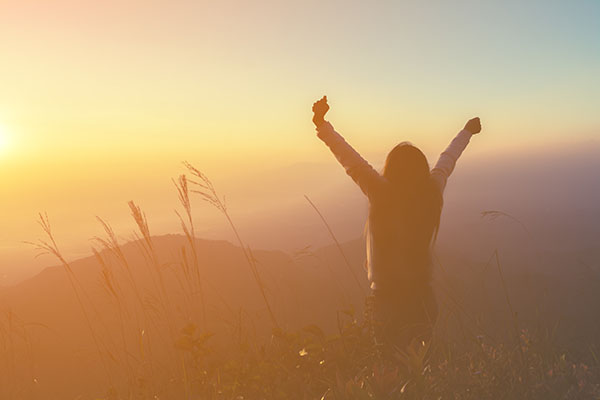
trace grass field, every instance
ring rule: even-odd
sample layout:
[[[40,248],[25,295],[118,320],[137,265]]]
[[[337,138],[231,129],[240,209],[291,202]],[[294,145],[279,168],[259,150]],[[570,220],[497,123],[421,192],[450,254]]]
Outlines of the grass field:
[[[133,265],[107,221],[98,220],[105,234],[94,239],[94,254],[101,271],[99,278],[112,323],[99,310],[98,298],[62,255],[46,215],[39,218],[46,238],[34,244],[37,248],[56,257],[61,264],[77,303],[85,329],[82,334],[93,344],[87,358],[94,361],[78,371],[68,370],[76,387],[79,376],[97,373],[97,378],[88,386],[81,384],[76,391],[81,399],[467,399],[600,399],[600,362],[597,343],[578,344],[576,353],[567,345],[556,341],[556,327],[539,320],[535,324],[521,322],[512,305],[510,288],[505,280],[497,252],[491,262],[497,270],[509,323],[490,329],[479,323],[480,317],[465,310],[450,285],[438,297],[443,312],[438,320],[433,341],[417,343],[391,354],[384,354],[373,339],[369,297],[354,295],[362,305],[338,311],[333,330],[313,324],[293,330],[287,322],[295,316],[278,314],[277,301],[261,272],[260,264],[237,230],[225,203],[207,177],[187,163],[189,177],[181,176],[175,183],[181,205],[179,216],[186,244],[173,250],[174,258],[167,261],[159,257],[144,213],[134,202],[128,203],[137,228],[136,246],[144,262],[142,267]],[[266,335],[257,333],[252,321],[239,310],[215,317],[206,300],[207,289],[206,268],[197,245],[191,196],[200,196],[222,213],[233,231],[243,255],[239,268],[249,270],[257,296],[261,299],[264,319],[258,321]],[[21,321],[18,310],[5,310],[0,318],[0,398],[6,400],[61,398],[59,394],[50,394],[40,385],[36,372],[36,339],[31,333],[37,321]],[[216,329],[213,321],[218,317],[227,329]],[[55,369],[61,369],[60,359],[53,359]],[[55,386],[53,393],[61,393]]]

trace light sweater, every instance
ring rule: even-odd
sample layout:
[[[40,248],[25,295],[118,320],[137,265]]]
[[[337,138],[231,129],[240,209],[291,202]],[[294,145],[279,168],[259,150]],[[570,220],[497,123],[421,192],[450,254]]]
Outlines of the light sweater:
[[[330,149],[341,165],[345,168],[346,172],[358,185],[362,191],[371,201],[380,194],[385,192],[385,187],[389,185],[388,180],[380,174],[353,148],[343,138],[333,127],[329,122],[325,121],[317,127],[317,135]],[[454,169],[457,161],[468,144],[472,135],[468,130],[462,130],[456,136],[441,155],[431,172],[431,176],[442,195],[448,179]],[[367,230],[367,265],[368,277],[372,289],[376,289],[378,279],[377,264],[373,250],[373,239],[370,230]]]

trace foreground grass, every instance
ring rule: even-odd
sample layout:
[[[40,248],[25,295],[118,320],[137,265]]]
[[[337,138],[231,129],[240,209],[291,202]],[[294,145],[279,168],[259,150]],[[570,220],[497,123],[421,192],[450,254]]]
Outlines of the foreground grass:
[[[57,257],[66,272],[96,349],[98,368],[104,370],[107,389],[104,394],[84,393],[80,398],[111,400],[130,399],[337,399],[600,399],[600,364],[595,353],[576,357],[554,343],[553,336],[543,329],[530,331],[516,323],[508,328],[503,342],[481,333],[474,324],[458,338],[452,338],[446,326],[438,325],[433,343],[415,343],[409,348],[386,354],[374,343],[368,302],[364,316],[350,310],[338,313],[337,333],[330,334],[314,324],[294,332],[281,328],[271,304],[264,281],[252,252],[242,239],[228,213],[224,200],[219,197],[211,182],[201,172],[186,164],[194,181],[183,176],[175,183],[183,210],[178,216],[188,244],[180,250],[180,260],[159,260],[145,215],[132,201],[129,205],[138,229],[137,244],[146,261],[143,271],[151,279],[148,288],[141,285],[115,234],[106,222],[99,220],[106,236],[96,239],[94,253],[101,267],[101,280],[118,318],[117,329],[107,327],[89,295],[54,241],[47,217],[41,217],[41,224],[48,239],[35,244],[39,249]],[[189,192],[196,193],[222,213],[230,225],[252,275],[272,325],[272,334],[268,340],[242,334],[241,321],[238,326],[240,334],[223,337],[223,332],[215,335],[207,329],[204,267],[199,260]],[[15,348],[12,342],[16,335],[13,314],[7,314],[6,320],[0,319],[0,364],[9,378],[0,393],[11,399],[22,398],[23,389],[10,378],[14,373]],[[178,297],[167,291],[168,273],[179,283]],[[510,313],[514,315],[504,280],[502,280]],[[446,322],[453,316],[451,312],[441,320]],[[500,276],[502,271],[496,254]]]
[[[175,347],[189,362],[189,368],[183,381],[189,398],[199,399],[457,399],[600,399],[600,369],[597,363],[590,365],[573,359],[548,343],[547,337],[534,335],[525,330],[521,332],[518,345],[501,344],[493,346],[480,337],[462,345],[445,343],[438,337],[432,346],[417,342],[410,348],[392,355],[384,355],[374,343],[368,317],[359,322],[352,311],[340,314],[338,334],[326,336],[319,327],[312,325],[295,332],[274,331],[270,342],[262,345],[241,341],[226,352],[220,351],[211,345],[211,336],[198,330],[195,325],[190,324],[183,329]],[[114,392],[106,399],[119,399],[118,393]]]

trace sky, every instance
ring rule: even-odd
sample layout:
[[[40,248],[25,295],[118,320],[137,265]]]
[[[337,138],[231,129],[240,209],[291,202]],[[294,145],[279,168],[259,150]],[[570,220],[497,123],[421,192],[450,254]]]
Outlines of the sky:
[[[331,163],[331,156],[314,135],[310,110],[313,101],[326,93],[332,107],[328,116],[336,128],[376,166],[380,166],[386,151],[399,141],[410,140],[433,158],[471,116],[480,116],[484,128],[472,157],[512,152],[535,152],[545,146],[579,145],[598,141],[600,130],[600,3],[596,1],[399,1],[387,2],[323,1],[51,1],[1,0],[0,13],[0,266],[32,263],[35,253],[21,242],[41,237],[36,221],[37,212],[48,212],[61,242],[71,255],[89,251],[89,238],[99,233],[93,217],[98,214],[119,226],[128,216],[126,201],[136,199],[143,205],[160,233],[177,229],[173,213],[177,199],[170,179],[184,172],[180,162],[187,159],[219,183],[225,193],[236,192],[241,207],[243,194],[237,187],[261,186],[260,173],[301,163]]]

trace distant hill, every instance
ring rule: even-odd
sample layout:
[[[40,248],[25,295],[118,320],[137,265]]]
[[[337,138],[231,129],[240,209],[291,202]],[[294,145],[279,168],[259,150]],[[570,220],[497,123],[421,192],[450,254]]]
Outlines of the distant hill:
[[[70,264],[77,281],[77,288],[93,327],[106,351],[118,345],[120,329],[137,330],[140,337],[128,337],[124,346],[136,349],[145,332],[151,331],[162,337],[156,357],[167,359],[172,356],[174,342],[180,329],[192,321],[203,331],[217,334],[211,341],[225,345],[236,338],[252,338],[257,343],[268,338],[273,327],[258,287],[241,249],[225,241],[196,239],[196,245],[202,278],[207,321],[204,326],[198,293],[186,289],[189,282],[182,278],[180,261],[184,247],[189,258],[190,250],[183,236],[176,235],[152,237],[152,243],[168,300],[160,300],[162,292],[143,242],[129,242],[121,247],[128,264],[147,317],[140,319],[140,310],[127,274],[115,255],[106,250],[100,254],[112,272],[114,287],[124,305],[120,310],[103,277],[101,265],[95,257],[79,259]],[[12,287],[0,289],[0,311],[17,322],[22,350],[32,358],[21,361],[21,367],[15,367],[15,374],[33,374],[47,393],[76,395],[78,388],[89,388],[101,381],[102,369],[95,351],[96,346],[66,272],[61,265],[47,268],[37,275]],[[364,263],[364,242],[358,239],[341,245],[349,266],[335,245],[314,249],[306,248],[291,255],[282,252],[256,250],[252,252],[265,285],[267,297],[280,326],[286,329],[296,329],[314,323],[331,332],[335,332],[338,312],[354,308],[359,318],[363,310],[364,296],[368,293]],[[500,253],[501,266],[511,300],[523,327],[550,326],[558,322],[562,326],[556,339],[565,342],[578,340],[582,349],[600,331],[597,317],[600,313],[598,267],[579,264],[575,254],[543,255],[563,264],[563,275],[558,275],[556,264],[543,273],[537,268],[506,263]],[[475,259],[451,248],[441,247],[437,255],[443,266],[436,266],[434,285],[445,315],[443,331],[449,337],[458,330],[457,322],[462,318],[475,321],[481,329],[499,335],[505,335],[512,326],[496,262],[487,263],[491,254]],[[71,379],[81,367],[88,372],[75,382]],[[164,301],[170,304],[171,315],[165,314],[161,308]],[[349,267],[358,278],[360,286],[353,278]],[[60,361],[61,369],[54,368]]]
[[[157,331],[166,336],[169,329],[175,329],[174,338],[187,323],[194,322],[205,332],[217,333],[213,341],[228,342],[238,330],[244,336],[267,338],[273,326],[269,319],[264,301],[241,249],[225,241],[195,240],[203,285],[207,325],[202,322],[200,296],[189,289],[180,264],[183,247],[190,256],[190,248],[184,237],[175,234],[151,238],[168,300],[164,300],[156,272],[143,249],[143,242],[130,242],[122,246],[122,251],[131,271],[129,275],[114,254],[106,250],[100,254],[111,271],[113,285],[123,306],[122,316],[103,275],[101,265],[94,256],[73,261],[70,266],[76,279],[77,290],[95,331],[109,342],[120,339],[117,333],[124,323],[118,318],[125,318],[127,326],[141,314],[135,298],[135,291],[139,292],[144,308],[153,309],[148,315],[157,315]],[[28,340],[22,350],[33,358],[21,362],[33,365],[38,382],[49,384],[48,390],[69,390],[76,394],[77,388],[94,387],[93,381],[99,381],[102,372],[94,350],[95,344],[68,275],[63,266],[45,268],[41,273],[12,287],[0,289],[0,311],[19,323]],[[267,292],[267,297],[280,326],[285,329],[296,329],[312,322],[323,322],[332,329],[335,325],[336,311],[349,305],[331,282],[339,279],[358,306],[362,300],[357,287],[347,284],[341,270],[336,271],[337,279],[329,273],[339,265],[326,266],[320,262],[305,262],[281,252],[256,250],[252,252]],[[174,340],[167,340],[162,345],[162,357],[168,357],[173,350]],[[72,377],[83,365],[91,372],[73,383]],[[151,321],[138,321],[140,331],[148,331]],[[172,315],[165,315],[161,310],[165,302],[169,304]],[[365,274],[360,274],[362,284],[366,287]],[[136,290],[130,284],[129,276],[134,279]],[[60,373],[55,367],[58,361],[61,365]],[[26,367],[21,373],[30,374]]]

